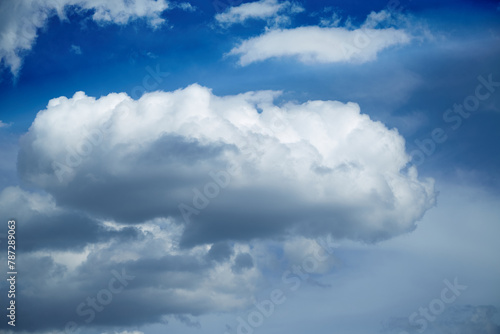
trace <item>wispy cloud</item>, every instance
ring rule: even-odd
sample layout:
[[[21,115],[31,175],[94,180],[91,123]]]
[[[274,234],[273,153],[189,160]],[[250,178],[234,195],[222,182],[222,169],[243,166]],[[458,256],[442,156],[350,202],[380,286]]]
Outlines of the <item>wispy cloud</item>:
[[[245,3],[235,7],[229,7],[225,12],[217,14],[215,18],[221,25],[228,26],[233,24],[242,23],[251,19],[268,20],[272,20],[276,23],[287,22],[289,18],[288,16],[292,14],[298,13],[304,10],[300,5],[292,3],[288,1],[280,2],[277,0],[262,0],[255,2]]]
[[[10,124],[5,123],[0,120],[0,128],[5,128],[10,126],[12,124],[8,123]]]
[[[392,46],[408,44],[414,38],[407,30],[391,27],[379,28],[380,24],[391,22],[391,15],[383,11],[378,13],[371,13],[361,27],[354,29],[347,27],[332,27],[306,26],[289,29],[270,29],[259,36],[247,39],[230,51],[229,55],[238,56],[240,65],[245,66],[254,62],[262,61],[270,58],[293,57],[304,63],[326,63],[347,62],[362,63],[374,60],[380,51]]]

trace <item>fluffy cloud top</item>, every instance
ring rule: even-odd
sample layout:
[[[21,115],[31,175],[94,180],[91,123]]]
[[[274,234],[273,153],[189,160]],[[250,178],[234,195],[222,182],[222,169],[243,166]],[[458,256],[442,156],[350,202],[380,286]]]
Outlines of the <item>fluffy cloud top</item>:
[[[383,11],[378,13],[371,13],[363,25],[356,30],[349,27],[330,27],[308,26],[286,29],[269,29],[261,35],[244,41],[239,45],[231,50],[228,55],[239,56],[239,63],[243,66],[255,62],[277,57],[295,57],[305,63],[324,63],[347,62],[363,63],[374,60],[379,52],[391,46],[408,44],[413,37],[406,31],[392,27],[377,28],[378,24],[392,25],[396,20],[389,14]]]
[[[195,84],[173,92],[152,92],[135,101],[123,93],[110,95],[96,99],[78,91],[72,98],[61,97],[50,101],[46,109],[40,112],[22,141],[18,161],[18,171],[23,179],[39,186],[51,194],[60,205],[84,211],[93,216],[118,222],[137,223],[159,217],[168,217],[185,226],[181,242],[185,246],[229,240],[244,240],[296,232],[307,235],[330,233],[337,237],[369,241],[377,241],[412,230],[416,221],[435,203],[432,180],[419,181],[415,167],[405,168],[410,158],[405,152],[405,142],[395,129],[391,130],[361,113],[358,104],[333,101],[311,101],[301,104],[291,102],[278,106],[272,101],[279,93],[271,91],[250,92],[234,96],[215,96],[209,89]]]
[[[37,30],[45,25],[49,17],[56,15],[61,19],[66,19],[66,13],[71,7],[86,11],[93,11],[92,20],[103,23],[125,24],[134,19],[145,18],[152,27],[157,27],[163,23],[164,19],[160,17],[161,13],[168,8],[168,2],[164,0],[139,0],[133,1],[119,0],[115,1],[93,0],[6,0],[0,2],[0,58],[15,76],[18,73],[22,62],[22,53],[30,50],[37,36]]]
[[[220,24],[227,25],[238,23],[242,23],[249,19],[267,19],[277,17],[280,12],[286,11],[293,13],[303,11],[303,8],[297,5],[293,5],[287,1],[279,3],[277,0],[262,0],[254,2],[245,3],[235,7],[231,7],[224,12],[216,15],[215,18]]]

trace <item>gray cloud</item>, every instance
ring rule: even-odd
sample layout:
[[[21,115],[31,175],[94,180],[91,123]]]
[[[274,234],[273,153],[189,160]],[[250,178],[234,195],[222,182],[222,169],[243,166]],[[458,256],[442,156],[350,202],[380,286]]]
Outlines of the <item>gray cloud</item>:
[[[253,268],[254,264],[252,256],[248,253],[241,253],[236,257],[234,265],[232,267],[233,272],[239,273],[246,269]]]
[[[21,240],[19,243],[23,252],[29,252],[43,250],[68,251],[82,251],[86,245],[102,242],[106,242],[113,239],[127,241],[138,237],[138,231],[133,227],[126,227],[118,231],[111,230],[102,225],[98,220],[90,217],[84,213],[61,209],[56,206],[51,196],[32,193],[23,190],[17,187],[9,187],[0,192],[0,218],[4,221],[13,218],[20,220],[16,232]],[[2,231],[6,233],[7,225],[2,226]]]
[[[73,253],[22,252],[18,265],[23,271],[23,277],[19,276],[19,281],[16,302],[24,306],[19,308],[17,315],[21,320],[15,329],[35,332],[49,330],[63,330],[70,321],[82,328],[113,328],[113,326],[135,326],[143,324],[164,322],[169,317],[174,316],[179,320],[194,326],[199,326],[195,319],[190,317],[216,311],[227,311],[247,304],[256,283],[255,274],[250,273],[248,264],[243,260],[250,254],[240,257],[241,249],[224,264],[206,260],[209,251],[206,247],[183,251],[176,246],[172,248],[164,245],[176,243],[160,232],[153,234],[145,232],[140,237],[126,242],[122,241],[98,243],[86,248],[87,255],[81,258]],[[69,262],[76,262],[73,269],[61,263],[61,254],[72,257]],[[117,288],[121,291],[111,293],[111,301],[107,303],[108,297],[103,297],[103,290],[112,290]],[[247,269],[245,275],[231,272],[233,265]],[[124,277],[127,283],[123,288],[119,287],[121,280],[116,277]],[[0,260],[6,260],[5,255],[1,254]],[[3,322],[0,328],[7,329]],[[96,306],[91,305],[92,299]],[[2,288],[7,284],[2,282]]]
[[[216,261],[220,262],[225,261],[234,253],[233,249],[229,243],[227,242],[218,242],[220,243],[213,244],[207,254],[207,259]]]

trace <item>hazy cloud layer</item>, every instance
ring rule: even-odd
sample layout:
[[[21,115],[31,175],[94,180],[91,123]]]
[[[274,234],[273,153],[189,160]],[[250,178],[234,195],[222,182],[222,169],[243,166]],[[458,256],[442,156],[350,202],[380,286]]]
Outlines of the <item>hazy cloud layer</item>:
[[[432,317],[433,321],[425,322],[425,328],[418,323],[414,324],[409,324],[408,318],[394,318],[386,322],[381,333],[388,334],[399,334],[403,333],[407,334],[420,333],[425,332],[431,334],[451,333],[462,334],[496,334],[500,333],[500,326],[495,322],[495,317],[498,313],[497,308],[491,305],[482,305],[480,306],[470,305],[464,306],[452,306],[444,311],[439,317]]]

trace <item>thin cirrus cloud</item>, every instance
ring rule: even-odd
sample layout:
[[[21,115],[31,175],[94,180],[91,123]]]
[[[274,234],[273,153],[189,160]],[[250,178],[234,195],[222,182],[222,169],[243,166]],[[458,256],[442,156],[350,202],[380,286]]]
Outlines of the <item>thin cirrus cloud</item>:
[[[0,3],[0,39],[0,62],[4,62],[5,66],[9,68],[13,75],[17,76],[22,65],[22,56],[31,49],[38,35],[38,30],[44,26],[50,17],[57,16],[62,20],[68,20],[66,14],[71,10],[93,11],[92,19],[99,23],[125,24],[133,20],[141,18],[146,20],[155,29],[166,21],[159,15],[170,7],[166,0],[158,0],[116,1],[112,2],[100,0],[51,0],[47,1],[41,0],[27,1],[5,0]]]
[[[276,21],[282,21],[287,19],[287,15],[300,12],[304,10],[300,5],[290,3],[289,1],[281,2],[281,3],[276,0],[263,0],[259,1],[246,3],[234,7],[230,7],[225,12],[217,14],[215,17],[219,24],[229,26],[233,24],[242,23],[248,20],[253,19],[267,20],[273,18],[278,20]]]
[[[356,29],[349,27],[333,27],[305,26],[288,29],[269,29],[259,36],[245,40],[231,50],[227,55],[239,57],[239,64],[244,66],[257,62],[272,58],[293,57],[304,63],[336,63],[340,62],[363,63],[375,60],[379,52],[392,46],[408,44],[414,37],[405,29],[397,28],[398,25],[405,25],[409,23],[400,15],[394,17],[386,11],[370,13],[362,26]],[[379,26],[388,26],[384,28],[376,28]]]
[[[134,224],[161,217],[172,219],[184,226],[180,245],[187,247],[228,240],[248,241],[254,238],[265,238],[293,233],[314,236],[330,233],[336,237],[375,242],[413,230],[416,223],[434,203],[433,180],[419,180],[415,167],[406,168],[410,158],[405,151],[405,142],[395,129],[391,130],[361,113],[358,104],[333,101],[310,101],[302,104],[288,103],[280,106],[272,102],[280,92],[270,91],[249,92],[234,96],[216,96],[207,88],[195,84],[173,92],[152,92],[135,101],[124,93],[110,95],[96,99],[79,92],[70,98],[61,97],[50,101],[46,110],[39,112],[28,133],[22,138],[18,162],[18,172],[24,180],[41,188],[51,194],[59,205],[85,212],[91,216],[123,223]]]

